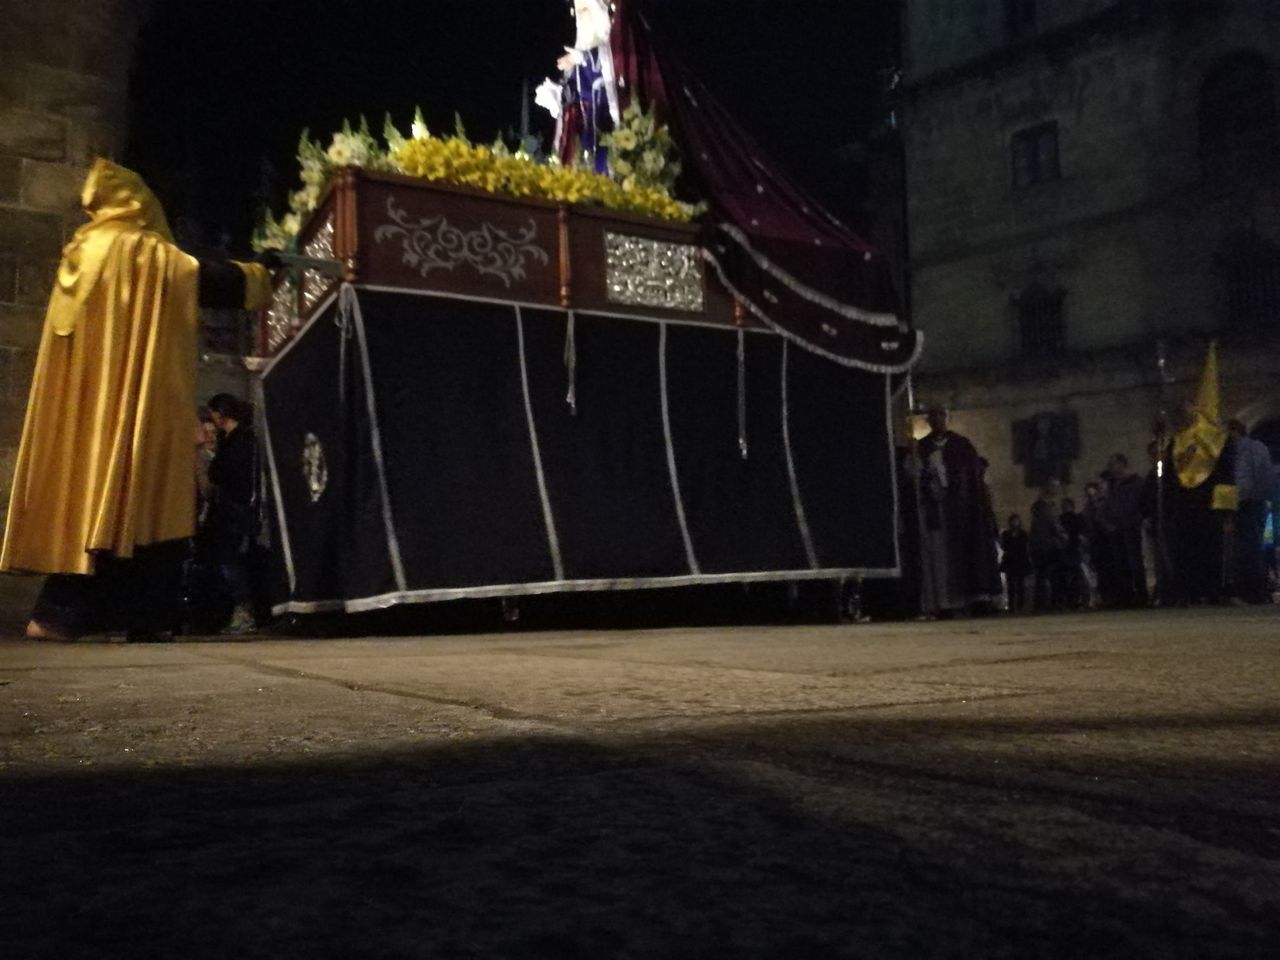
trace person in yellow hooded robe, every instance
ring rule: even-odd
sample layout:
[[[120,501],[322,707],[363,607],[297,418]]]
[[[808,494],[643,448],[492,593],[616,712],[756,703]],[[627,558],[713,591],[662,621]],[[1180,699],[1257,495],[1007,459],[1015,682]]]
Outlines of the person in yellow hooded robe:
[[[1224,504],[1234,511],[1234,451],[1228,443],[1228,431],[1219,418],[1221,409],[1217,343],[1210,344],[1201,381],[1194,400],[1184,404],[1174,415],[1175,432],[1166,450],[1166,460],[1174,467],[1166,476],[1164,536],[1172,565],[1161,592],[1162,604],[1215,603],[1222,599],[1226,583],[1224,540]]]
[[[160,205],[138,174],[101,158],[92,166],[81,196],[88,219],[65,248],[46,315],[14,477],[0,570],[49,574],[26,632],[33,639],[67,639],[122,626],[138,637],[161,632],[166,625],[158,606],[162,583],[173,583],[186,541],[194,532],[193,435],[200,307],[262,309],[270,300],[270,275],[262,265],[197,260],[176,247]]]

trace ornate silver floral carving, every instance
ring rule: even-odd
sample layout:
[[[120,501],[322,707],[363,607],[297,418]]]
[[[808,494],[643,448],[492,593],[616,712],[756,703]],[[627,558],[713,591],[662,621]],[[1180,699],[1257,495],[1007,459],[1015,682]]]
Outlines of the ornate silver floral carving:
[[[451,225],[444,215],[414,220],[390,197],[387,203],[387,212],[391,222],[376,228],[374,236],[379,243],[395,238],[403,244],[403,262],[425,277],[433,270],[453,270],[462,263],[483,275],[495,277],[509,289],[513,282],[526,279],[528,260],[547,266],[550,260],[548,251],[537,243],[537,224],[531,217],[525,229],[502,228],[486,221],[476,230],[464,231]]]
[[[316,305],[335,280],[312,270],[303,270],[301,282],[301,311],[303,316],[310,314]],[[336,259],[334,242],[335,234],[335,220],[331,214],[303,248],[302,253],[309,258],[330,260]]]
[[[688,312],[702,312],[704,308],[704,269],[700,249],[694,245],[659,241],[616,233],[605,232],[607,296],[610,302],[628,305],[653,307]]]
[[[272,303],[267,312],[266,319],[266,344],[268,354],[274,354],[290,339],[298,327],[297,296],[297,288],[292,280],[286,278],[275,287]]]
[[[315,434],[310,432],[305,435],[302,459],[303,472],[312,503],[319,502],[327,487],[328,475],[327,464],[322,443]]]

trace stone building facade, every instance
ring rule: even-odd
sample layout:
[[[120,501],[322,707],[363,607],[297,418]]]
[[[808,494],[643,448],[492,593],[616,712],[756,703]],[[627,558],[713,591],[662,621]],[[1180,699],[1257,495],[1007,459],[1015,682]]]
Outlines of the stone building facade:
[[[1262,0],[904,0],[906,83],[901,117],[907,169],[911,299],[915,321],[927,335],[927,353],[916,384],[922,401],[948,404],[957,430],[971,437],[991,463],[991,480],[999,513],[1027,510],[1044,475],[1060,473],[1074,493],[1120,451],[1142,472],[1156,414],[1193,394],[1209,339],[1221,340],[1224,413],[1241,417],[1275,443],[1280,411],[1280,3]]]
[[[47,300],[62,246],[82,220],[78,197],[89,165],[97,155],[118,156],[127,124],[129,66],[143,5],[135,0],[40,0],[0,0],[0,513],[7,510],[9,486]]]

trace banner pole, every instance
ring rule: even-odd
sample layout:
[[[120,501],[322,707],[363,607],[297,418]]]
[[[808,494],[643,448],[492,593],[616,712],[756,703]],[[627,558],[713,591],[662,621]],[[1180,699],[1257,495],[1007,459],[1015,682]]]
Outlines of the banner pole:
[[[1171,573],[1171,565],[1168,561],[1166,534],[1166,435],[1167,431],[1166,388],[1168,381],[1166,348],[1164,339],[1158,339],[1157,344],[1157,363],[1159,379],[1157,402],[1157,416],[1155,437],[1157,445],[1156,470],[1156,527],[1155,531],[1156,549],[1156,591],[1161,605],[1166,605],[1169,600]]]

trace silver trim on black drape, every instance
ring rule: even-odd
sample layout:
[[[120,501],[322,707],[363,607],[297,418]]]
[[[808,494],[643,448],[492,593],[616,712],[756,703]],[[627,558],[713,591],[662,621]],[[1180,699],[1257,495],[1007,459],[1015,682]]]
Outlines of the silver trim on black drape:
[[[252,385],[256,403],[260,411],[262,424],[262,443],[266,446],[267,459],[280,534],[280,539],[289,585],[290,597],[296,592],[297,581],[283,498],[270,430],[266,406],[265,391],[261,377],[254,377]]]
[[[531,447],[540,499],[552,562],[556,580],[563,580],[565,576],[562,554],[546,480],[532,402],[528,375],[522,309],[516,305],[515,312],[518,340],[521,381]]]
[[[370,426],[371,443],[381,502],[389,556],[397,587],[401,592],[408,589],[393,513],[387,478],[377,411],[376,398],[363,315],[355,289],[349,285],[344,285],[341,292],[342,303],[350,302],[360,352]]]
[[[737,393],[738,442],[740,454],[744,461],[749,458],[749,446],[747,416],[747,388],[745,331],[740,327],[737,332]]]
[[[669,407],[667,364],[667,323],[659,323],[659,364],[661,403],[661,410],[667,459],[673,496],[677,518],[686,553],[687,560],[691,574],[696,576],[701,573],[692,542],[681,492],[672,436]]]
[[[786,463],[796,519],[808,563],[811,569],[819,569],[819,563],[806,513],[800,488],[790,435],[789,394],[789,379],[788,375],[789,355],[789,342],[784,338],[782,345],[781,380],[781,405],[782,429]]]

